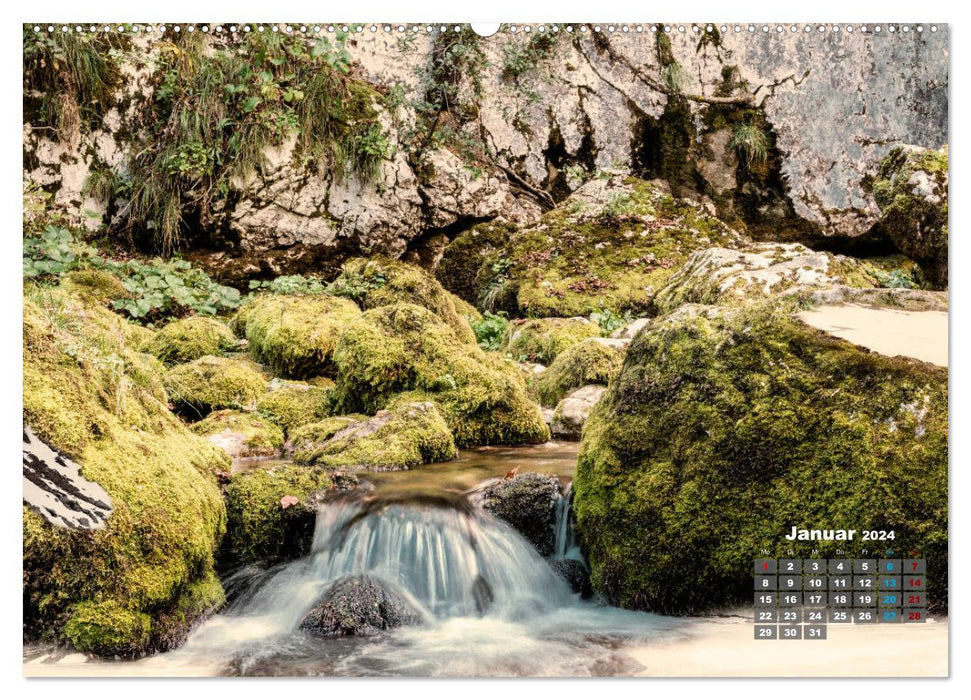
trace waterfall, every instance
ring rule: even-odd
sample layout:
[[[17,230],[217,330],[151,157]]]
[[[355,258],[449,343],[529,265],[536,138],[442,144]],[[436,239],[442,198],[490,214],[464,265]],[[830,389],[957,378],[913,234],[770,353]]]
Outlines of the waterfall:
[[[578,544],[576,538],[572,515],[572,482],[566,488],[557,505],[555,523],[555,535],[553,559],[564,560],[576,560],[585,563]]]
[[[442,618],[489,615],[511,620],[539,614],[571,602],[570,590],[524,538],[504,523],[463,501],[456,504],[419,502],[346,500],[323,505],[318,514],[312,554],[306,559],[286,565],[271,576],[262,577],[258,591],[240,597],[232,612],[243,615],[264,615],[282,632],[294,629],[299,620],[332,583],[344,577],[366,574],[381,579],[414,603],[428,618]]]

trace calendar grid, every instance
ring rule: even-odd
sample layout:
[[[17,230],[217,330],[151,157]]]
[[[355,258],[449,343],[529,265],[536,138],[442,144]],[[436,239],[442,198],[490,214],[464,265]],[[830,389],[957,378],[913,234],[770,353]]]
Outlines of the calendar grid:
[[[754,559],[754,637],[761,640],[825,640],[830,625],[861,624],[923,623],[927,616],[926,586],[926,559],[879,559]]]

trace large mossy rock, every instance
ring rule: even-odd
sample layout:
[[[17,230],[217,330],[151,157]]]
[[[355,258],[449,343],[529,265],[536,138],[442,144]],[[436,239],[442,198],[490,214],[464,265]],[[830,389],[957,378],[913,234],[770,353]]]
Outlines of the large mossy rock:
[[[857,529],[858,541],[801,543],[833,558],[840,547],[855,552],[875,545],[858,540],[861,529],[894,530],[893,551],[919,552],[928,559],[929,600],[937,607],[947,607],[947,550],[948,381],[946,369],[904,358],[880,356],[795,321],[788,306],[711,309],[709,313],[680,313],[652,322],[632,341],[623,368],[585,425],[574,486],[578,534],[591,565],[593,586],[619,606],[671,613],[688,613],[752,600],[751,562],[762,550],[782,555],[791,544],[782,538],[793,528]]]
[[[328,376],[333,373],[332,354],[342,328],[361,314],[360,310],[354,302],[347,299],[328,295],[264,295],[254,299],[244,306],[233,319],[232,326],[236,333],[247,339],[250,351],[257,360],[265,364],[278,376],[294,379],[308,379],[319,376]]]
[[[741,235],[691,201],[674,199],[660,183],[638,180],[625,171],[607,171],[586,183],[537,223],[523,227],[508,235],[505,243],[483,255],[477,275],[476,300],[480,308],[508,311],[513,316],[562,317],[585,316],[605,308],[616,313],[646,311],[655,293],[694,251],[717,246],[733,248],[747,243]],[[450,247],[465,245],[460,236]]]
[[[318,492],[328,489],[331,484],[329,476],[323,469],[288,465],[237,473],[232,476],[226,490],[227,533],[221,555],[227,566],[259,561],[274,562],[294,559],[310,554],[316,518],[316,507],[311,497]]]
[[[296,463],[318,465],[333,468],[376,471],[405,470],[427,463],[450,461],[458,454],[448,426],[433,402],[402,404],[391,410],[380,411],[373,417],[347,423],[342,426],[335,420],[305,426],[295,432],[293,458]]]
[[[236,345],[236,339],[231,330],[224,324],[214,319],[198,316],[194,316],[169,323],[152,336],[140,349],[153,355],[166,364],[178,364],[190,362],[207,355],[217,356]]]
[[[400,303],[408,303],[420,306],[434,313],[451,328],[464,341],[475,342],[475,337],[468,319],[456,307],[453,295],[444,289],[437,279],[420,267],[399,261],[380,258],[358,258],[345,263],[341,275],[332,282],[331,288],[334,292],[353,299],[365,310]]]
[[[558,356],[549,368],[535,377],[531,383],[531,388],[543,406],[554,407],[571,391],[587,385],[597,384],[608,385],[623,364],[626,341],[618,339],[592,338],[573,346]]]
[[[243,458],[273,456],[280,452],[284,443],[284,432],[280,426],[257,414],[229,409],[211,412],[205,419],[190,426],[193,432],[208,439],[211,443],[223,449],[231,458]]]
[[[177,411],[191,419],[204,417],[213,410],[229,408],[250,410],[255,407],[257,401],[266,391],[267,381],[254,364],[246,360],[205,356],[194,361],[171,368],[164,374],[164,384],[170,399]]]
[[[192,625],[223,603],[223,591],[213,573],[213,554],[225,528],[225,509],[215,475],[229,466],[227,454],[192,432],[168,410],[160,362],[133,349],[130,324],[102,307],[57,289],[26,288],[24,300],[24,393],[23,418],[41,440],[69,456],[80,468],[83,477],[100,485],[110,496],[113,508],[104,528],[90,531],[54,526],[25,505],[23,525],[24,633],[68,642],[80,651],[105,656],[137,654],[178,644]]]
[[[518,361],[550,365],[560,353],[585,339],[601,336],[600,326],[584,318],[540,318],[538,319],[514,320],[508,324],[501,349]]]
[[[762,243],[740,250],[712,248],[694,253],[657,293],[652,305],[658,314],[670,313],[685,303],[714,304],[736,304],[763,300],[770,296],[782,294],[794,294],[839,286],[858,288],[879,287],[878,272],[873,266],[856,259],[821,251],[813,251],[798,243],[772,244]]]
[[[412,604],[386,584],[370,576],[345,577],[336,581],[304,616],[299,623],[300,629],[314,636],[370,636],[380,632],[404,626],[422,624],[422,617]]]
[[[433,313],[419,306],[403,303],[371,309],[346,328],[333,355],[338,370],[336,401],[340,412],[372,414],[387,407],[417,401],[431,401],[438,406],[459,446],[491,444],[533,444],[548,441],[549,432],[536,405],[527,396],[524,382],[515,364],[494,354],[486,354],[475,344],[467,342]]]
[[[928,282],[935,288],[942,289],[948,286],[948,148],[937,151],[914,146],[897,146],[881,162],[872,186],[874,197],[883,215],[877,225],[901,251],[919,264]]]

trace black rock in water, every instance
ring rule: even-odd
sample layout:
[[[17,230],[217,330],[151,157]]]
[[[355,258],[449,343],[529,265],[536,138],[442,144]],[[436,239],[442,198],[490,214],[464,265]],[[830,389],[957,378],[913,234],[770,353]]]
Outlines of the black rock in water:
[[[480,496],[483,509],[512,526],[530,542],[542,556],[550,556],[554,551],[556,508],[562,492],[560,482],[557,476],[528,472],[489,485],[481,491]]]
[[[556,574],[566,581],[574,593],[578,594],[584,599],[589,599],[593,594],[589,573],[585,565],[580,561],[573,559],[556,559],[549,560],[549,564]]]
[[[315,636],[369,636],[381,631],[422,623],[422,618],[409,602],[377,579],[366,576],[340,578],[300,621],[299,628]]]

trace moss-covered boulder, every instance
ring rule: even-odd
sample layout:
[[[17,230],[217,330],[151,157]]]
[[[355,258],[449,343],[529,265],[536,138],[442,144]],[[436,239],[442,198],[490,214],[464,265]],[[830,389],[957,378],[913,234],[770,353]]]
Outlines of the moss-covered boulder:
[[[159,362],[129,345],[129,323],[92,301],[60,289],[29,287],[25,290],[23,332],[24,420],[42,441],[66,454],[79,465],[84,478],[100,485],[110,496],[113,509],[103,529],[81,530],[51,525],[43,516],[25,506],[23,528],[24,634],[70,643],[79,651],[106,656],[135,654],[176,645],[194,623],[222,604],[225,595],[213,574],[213,552],[225,528],[225,511],[215,474],[229,467],[227,454],[191,432],[167,409]]]
[[[233,408],[251,410],[267,389],[267,380],[253,363],[246,360],[205,356],[192,362],[175,366],[165,373],[164,382],[170,400],[178,412],[191,419],[205,417],[210,411],[223,408]]]
[[[501,253],[517,230],[515,224],[501,220],[495,220],[478,224],[454,238],[446,247],[442,258],[435,271],[436,277],[446,289],[472,304],[478,306],[480,299],[482,269],[486,261],[494,261]]]
[[[657,293],[652,303],[655,313],[666,314],[687,303],[714,304],[737,304],[763,300],[772,295],[793,294],[838,286],[870,288],[879,286],[878,270],[870,264],[856,259],[821,251],[813,251],[800,244],[768,244],[762,243],[740,250],[712,248],[694,253]]]
[[[278,425],[265,418],[253,413],[227,409],[212,412],[204,419],[190,426],[193,432],[208,439],[211,443],[223,449],[233,458],[264,457],[279,454],[284,444],[284,430]]]
[[[298,427],[319,421],[330,415],[333,395],[333,385],[316,386],[309,384],[287,383],[261,396],[257,404],[257,412],[281,427],[289,435]]]
[[[232,476],[226,490],[227,533],[221,553],[222,560],[228,565],[259,561],[272,562],[295,559],[310,554],[316,517],[316,507],[312,496],[330,487],[330,478],[323,469],[289,465],[238,473]]]
[[[528,362],[548,365],[553,362],[560,353],[583,340],[601,335],[600,326],[584,318],[540,318],[538,319],[512,320],[508,325],[501,350],[508,353],[519,362]]]
[[[459,446],[490,444],[530,444],[547,441],[550,435],[538,409],[527,397],[524,381],[516,365],[465,340],[433,313],[422,307],[407,303],[381,307],[368,311],[346,328],[333,355],[338,370],[336,399],[339,412],[372,414],[390,406],[391,402],[432,401],[438,406]]]
[[[403,404],[392,410],[379,411],[374,417],[348,423],[340,427],[337,421],[331,420],[322,424],[313,424],[297,431],[294,441],[293,457],[296,464],[311,464],[335,468],[376,471],[405,470],[427,463],[450,461],[458,454],[448,426],[433,402]]]
[[[546,371],[536,376],[531,383],[531,389],[544,407],[554,407],[570,392],[581,387],[594,384],[607,385],[619,370],[623,362],[626,342],[618,339],[592,338],[571,347],[559,355]]]
[[[477,281],[478,306],[486,310],[504,310],[515,316],[556,317],[588,316],[591,312],[607,309],[616,313],[646,311],[655,293],[694,251],[717,246],[732,248],[744,245],[746,239],[692,201],[674,199],[660,183],[640,180],[623,171],[611,171],[589,181],[537,223],[517,230],[502,247],[483,257]]]
[[[248,340],[250,351],[257,360],[265,364],[278,376],[294,379],[305,379],[331,375],[333,370],[331,358],[340,330],[360,314],[360,309],[352,300],[326,295],[289,296],[285,295],[265,295],[253,299],[238,311],[232,322],[233,329]]]
[[[226,325],[212,318],[195,316],[170,322],[151,337],[143,346],[142,350],[153,355],[166,364],[178,364],[190,362],[207,355],[217,356],[230,349],[236,344],[236,338]]]
[[[674,613],[688,613],[752,600],[751,561],[763,551],[782,556],[794,544],[783,539],[794,528],[855,529],[857,540],[798,542],[831,558],[842,548],[852,557],[863,548],[876,549],[859,537],[861,529],[895,531],[894,551],[920,551],[928,560],[929,601],[938,608],[947,606],[947,539],[948,391],[947,370],[906,358],[881,356],[808,327],[792,317],[790,307],[766,305],[693,314],[681,313],[657,320],[641,331],[630,346],[623,368],[585,425],[574,485],[574,503],[579,537],[591,564],[593,586],[620,606]],[[692,574],[685,578],[677,563],[691,560]]]
[[[948,151],[947,146],[938,151],[912,146],[897,146],[881,162],[873,182],[873,195],[883,214],[878,226],[887,235],[900,251],[917,262],[931,286],[940,289],[946,288],[948,283]]]
[[[81,269],[67,273],[64,277],[62,283],[64,290],[76,296],[97,304],[106,305],[116,300],[128,299],[131,295],[117,276],[107,271],[88,269]]]
[[[352,259],[345,264],[341,274],[331,285],[332,291],[355,300],[364,310],[400,303],[409,303],[428,309],[450,326],[460,338],[468,342],[475,342],[475,337],[468,319],[457,310],[453,296],[431,275],[421,267],[381,257]]]

